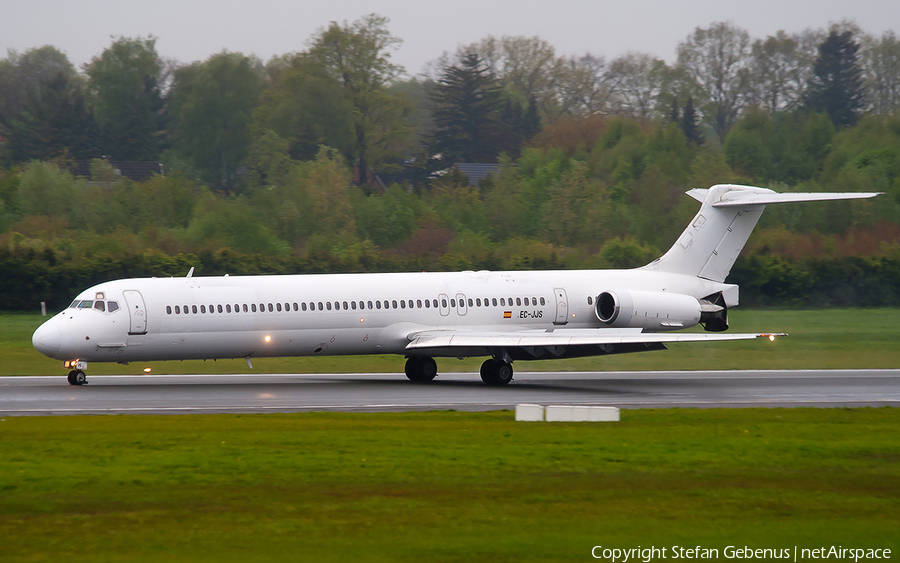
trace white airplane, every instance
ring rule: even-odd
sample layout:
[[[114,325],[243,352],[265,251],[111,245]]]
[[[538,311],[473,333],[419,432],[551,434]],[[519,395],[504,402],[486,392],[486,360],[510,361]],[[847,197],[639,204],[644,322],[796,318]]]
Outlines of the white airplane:
[[[244,359],[252,369],[252,358],[325,355],[400,354],[407,356],[405,371],[411,381],[430,381],[437,375],[436,357],[489,357],[481,367],[481,378],[489,385],[507,385],[513,378],[512,361],[590,356],[665,349],[667,343],[751,339],[775,334],[727,334],[727,309],[738,304],[738,285],[723,283],[767,204],[791,202],[870,198],[879,193],[777,193],[768,189],[736,185],[718,185],[686,192],[703,206],[668,252],[645,267],[627,270],[607,270],[304,275],[197,277],[171,278],[125,279],[103,283],[81,292],[67,309],[42,324],[33,335],[33,346],[42,354],[64,362],[70,385],[84,385],[88,362],[140,362],[199,359]],[[708,333],[673,333],[700,324]]]

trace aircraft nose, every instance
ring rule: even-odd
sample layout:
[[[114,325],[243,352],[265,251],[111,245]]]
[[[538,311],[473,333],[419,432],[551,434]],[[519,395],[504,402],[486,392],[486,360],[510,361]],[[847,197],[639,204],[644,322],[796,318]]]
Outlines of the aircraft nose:
[[[59,330],[49,322],[41,325],[35,332],[32,339],[33,347],[41,353],[51,358],[59,349],[61,344],[61,336]]]

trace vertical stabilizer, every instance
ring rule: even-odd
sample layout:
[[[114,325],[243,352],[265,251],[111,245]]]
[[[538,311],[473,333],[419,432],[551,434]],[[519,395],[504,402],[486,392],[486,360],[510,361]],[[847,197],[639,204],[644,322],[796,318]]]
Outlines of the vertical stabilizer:
[[[643,268],[652,270],[694,276],[717,282],[724,282],[737,258],[751,234],[767,204],[779,203],[871,198],[879,193],[778,193],[768,189],[749,186],[724,184],[705,189],[694,189],[686,193],[702,203],[700,210],[675,243],[662,257]]]

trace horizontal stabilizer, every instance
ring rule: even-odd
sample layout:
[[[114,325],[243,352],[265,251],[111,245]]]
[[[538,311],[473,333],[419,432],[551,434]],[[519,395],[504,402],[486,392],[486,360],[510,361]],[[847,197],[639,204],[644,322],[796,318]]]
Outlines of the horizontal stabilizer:
[[[842,193],[823,192],[819,193],[764,193],[745,191],[730,191],[722,194],[720,198],[709,203],[714,207],[729,207],[755,205],[763,205],[781,203],[787,203],[842,200],[859,199],[868,199],[882,194],[878,192]]]

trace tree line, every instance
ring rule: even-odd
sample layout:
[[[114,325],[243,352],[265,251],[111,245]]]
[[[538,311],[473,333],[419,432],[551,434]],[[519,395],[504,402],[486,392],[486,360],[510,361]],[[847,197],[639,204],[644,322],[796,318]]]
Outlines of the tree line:
[[[249,157],[282,140],[293,160],[312,160],[321,144],[337,149],[353,169],[356,183],[366,184],[374,173],[390,174],[417,164],[424,181],[438,168],[457,161],[495,162],[501,153],[517,158],[522,146],[545,125],[563,118],[614,115],[632,117],[641,121],[675,119],[692,142],[723,142],[739,118],[753,109],[774,115],[796,111],[827,113],[836,128],[853,125],[863,114],[890,115],[900,104],[900,43],[892,31],[875,38],[848,21],[829,28],[752,39],[746,31],[730,23],[714,23],[694,31],[676,46],[677,62],[671,65],[647,53],[630,53],[609,61],[599,55],[563,56],[540,37],[489,37],[433,61],[425,73],[411,78],[390,56],[402,40],[390,34],[386,18],[373,14],[351,23],[332,23],[309,38],[305,49],[263,61],[241,53],[223,52],[188,65],[158,55],[154,38],[119,38],[78,71],[63,53],[50,45],[10,54],[0,64],[0,162],[6,166],[56,157],[165,162],[168,170],[181,172],[227,194],[244,188],[248,178],[242,173]]]

